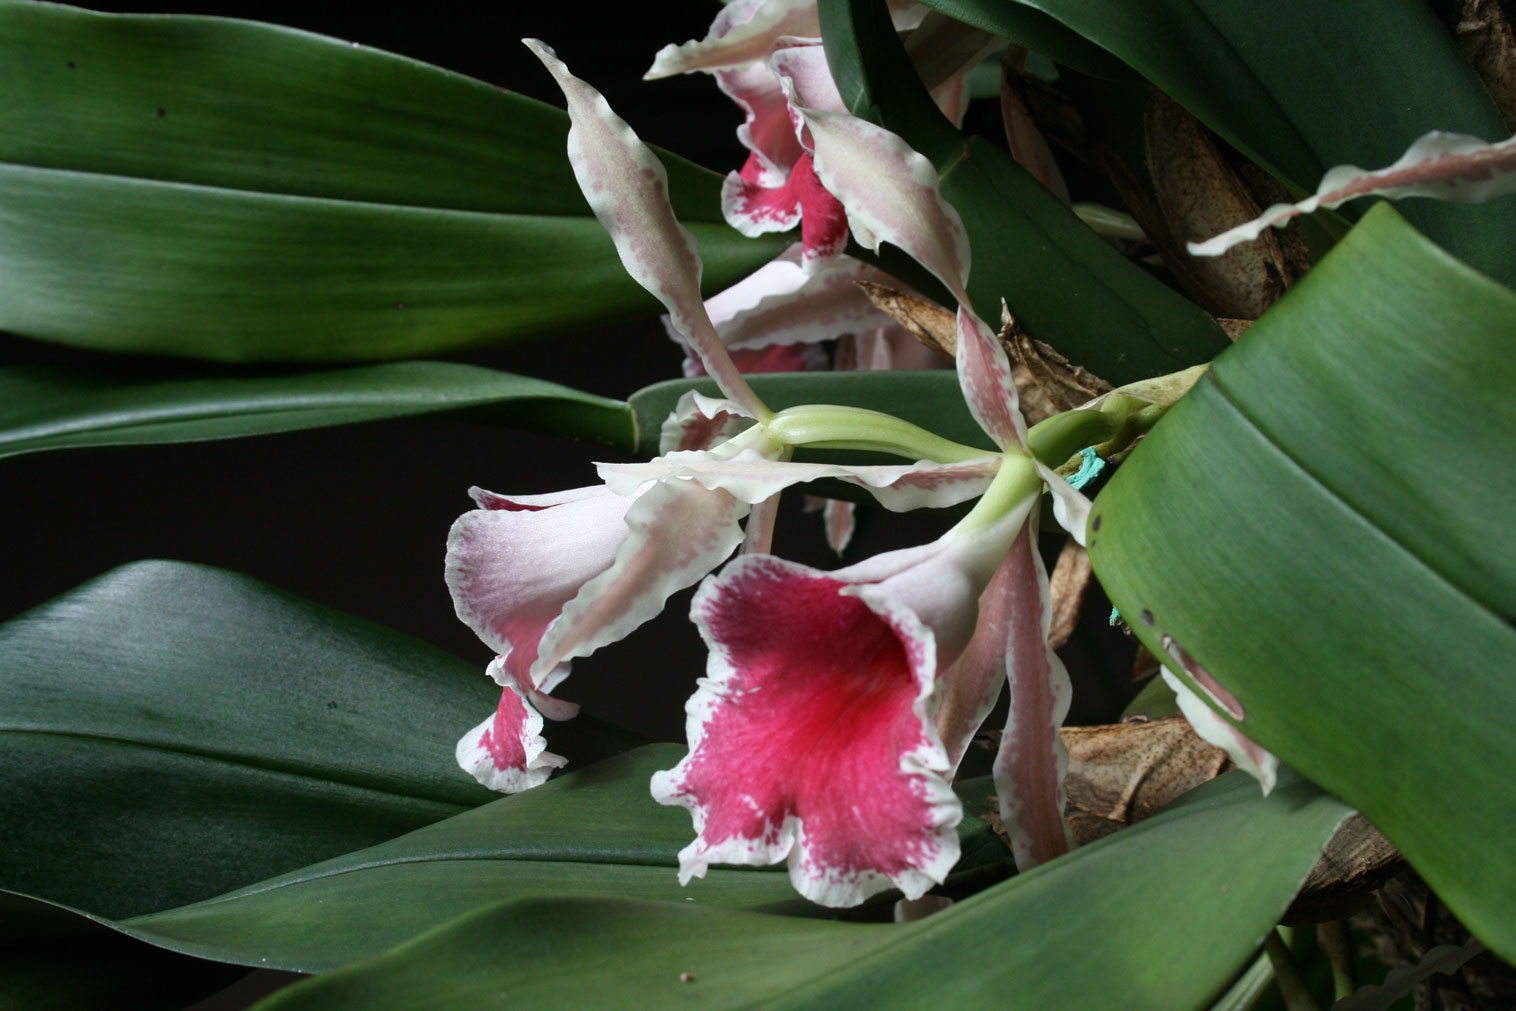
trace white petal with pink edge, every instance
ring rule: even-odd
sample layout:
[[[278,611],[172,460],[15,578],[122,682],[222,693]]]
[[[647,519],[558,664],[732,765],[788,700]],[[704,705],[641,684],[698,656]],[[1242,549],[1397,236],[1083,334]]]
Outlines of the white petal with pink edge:
[[[1005,588],[1009,596],[1006,606],[1011,617],[1005,641],[1007,678],[1010,690],[1010,711],[993,770],[1001,814],[1018,868],[1023,871],[1068,852],[1070,839],[1064,817],[1063,783],[1069,759],[1059,731],[1070,706],[1072,686],[1064,665],[1048,646],[1051,606],[1048,579],[1036,544],[1035,520],[1025,526],[1006,559],[1010,566]]]
[[[538,786],[550,776],[553,770],[567,764],[564,758],[546,751],[546,743],[541,734],[543,719],[514,685],[506,685],[495,714],[465,734],[458,742],[455,753],[458,764],[489,789],[504,793],[516,793]]]
[[[773,46],[783,37],[820,38],[820,29],[814,0],[737,0],[721,10],[705,39],[666,46],[657,53],[653,64],[643,77],[650,80],[698,70],[712,70],[766,59]]]
[[[1282,228],[1297,215],[1312,212],[1321,207],[1334,208],[1355,197],[1377,195],[1392,198],[1418,196],[1465,203],[1480,202],[1516,193],[1516,136],[1494,144],[1469,135],[1432,131],[1417,139],[1398,161],[1383,169],[1368,171],[1353,165],[1337,166],[1326,172],[1314,195],[1296,204],[1273,204],[1257,218],[1199,243],[1188,243],[1188,251],[1195,256],[1219,256],[1237,244],[1255,239],[1268,227]]]
[[[553,673],[551,666],[532,677],[542,636],[584,584],[610,567],[627,535],[625,516],[634,501],[599,485],[546,495],[506,496],[476,488],[470,494],[484,507],[461,515],[449,531],[445,575],[458,617],[494,651],[505,656],[505,664],[528,689],[540,688]]]
[[[698,838],[680,853],[681,882],[703,875],[710,863],[767,864],[788,858],[792,883],[803,896],[827,906],[849,906],[893,885],[913,899],[943,879],[959,855],[955,827],[962,810],[949,785],[947,761],[926,713],[936,666],[934,635],[907,606],[890,599],[865,600],[841,579],[769,556],[741,557],[698,591],[691,614],[711,648],[707,677],[687,706],[690,753],[675,769],[655,775],[652,790],[658,802],[690,809]]]
[[[730,360],[704,310],[700,290],[701,264],[695,239],[676,219],[668,198],[665,167],[595,89],[573,75],[548,47],[533,39],[524,42],[543,63],[565,94],[571,125],[568,140],[569,159],[579,185],[596,216],[611,237],[628,274],[663,303],[673,324],[728,396],[757,417],[768,412]]]
[[[710,490],[694,482],[673,480],[655,483],[637,497],[625,515],[626,534],[610,567],[584,584],[543,636],[531,674],[536,679],[553,666],[574,657],[588,655],[600,647],[619,640],[661,612],[669,595],[693,584],[723,561],[744,539],[739,523],[751,507],[723,490]]]
[[[1071,535],[1079,545],[1086,546],[1086,533],[1092,504],[1088,498],[1050,468],[1039,462],[1035,462],[1038,473],[1046,481],[1053,498],[1053,509],[1055,518],[1061,527]]]
[[[1251,740],[1236,727],[1208,705],[1186,682],[1164,665],[1159,670],[1165,683],[1175,692],[1180,710],[1201,738],[1211,744],[1224,750],[1236,765],[1258,781],[1264,795],[1269,794],[1277,783],[1278,758]]]

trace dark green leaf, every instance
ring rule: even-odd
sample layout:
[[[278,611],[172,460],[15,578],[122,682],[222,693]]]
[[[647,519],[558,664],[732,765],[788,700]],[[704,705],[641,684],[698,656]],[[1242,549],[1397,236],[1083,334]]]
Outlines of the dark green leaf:
[[[1347,809],[1309,784],[1290,777],[1266,800],[1251,781],[1232,776],[1211,785],[1205,796],[996,887],[924,920],[900,926],[848,924],[667,903],[598,899],[535,899],[483,908],[372,961],[302,983],[273,997],[259,1008],[386,1009],[527,1006],[616,1006],[634,998],[646,1006],[888,1008],[952,1007],[1186,1009],[1204,1007],[1254,951],[1264,931],[1270,929]]]
[[[1508,846],[1516,804],[1509,727],[1516,723],[1516,550],[1510,537],[1509,506],[1516,498],[1516,358],[1509,347],[1516,328],[1516,296],[1440,251],[1384,204],[1373,211],[1176,406],[1099,495],[1091,523],[1090,548],[1096,571],[1121,613],[1156,654],[1183,652],[1233,694],[1244,711],[1243,732],[1364,812],[1397,846],[1474,933],[1508,959],[1516,952],[1509,897],[1516,893],[1516,864]]]
[[[109,916],[127,916],[191,901],[405,833],[494,798],[457,768],[451,751],[457,738],[492,712],[499,692],[481,669],[409,637],[304,601],[232,573],[179,563],[145,562],[118,569],[0,627],[0,816],[7,842],[0,850],[0,885]],[[564,725],[553,747],[577,761],[590,761],[628,746],[626,737],[581,719]]]
[[[542,104],[408,59],[289,29],[213,18],[102,15],[51,5],[2,4],[0,89],[8,96],[0,120],[0,327],[39,338],[92,347],[226,360],[318,361],[380,359],[437,353],[647,312],[657,304],[631,280],[577,190],[565,154],[566,114]],[[667,155],[672,199],[700,240],[711,285],[728,284],[775,255],[784,238],[744,239],[720,222],[717,175]]]
[[[468,411],[470,417],[578,436],[625,448],[632,444],[630,413],[626,404],[534,379],[461,364],[434,362],[391,363],[320,371],[236,372],[196,365],[124,362],[101,365],[39,366],[0,369],[0,456],[77,447],[184,442],[237,437],[428,413]]]
[[[1474,134],[1493,141],[1509,135],[1489,96],[1432,8],[1422,0],[1282,0],[1264,5],[1217,0],[1153,0],[1138,5],[1121,0],[926,0],[926,5],[978,25],[1011,7],[1041,12],[1133,68],[1195,114],[1232,145],[1302,193],[1313,192],[1327,168],[1347,163],[1373,169],[1391,164],[1420,136],[1433,129]],[[1516,235],[1506,206],[1472,207],[1414,200],[1405,206],[1406,219],[1464,260],[1507,284],[1516,281]]]
[[[653,771],[675,765],[683,750],[676,745],[655,745],[576,771],[529,792],[501,799],[395,839],[196,904],[119,922],[99,921],[144,942],[203,958],[311,972],[322,971],[374,956],[429,929],[504,896],[516,898],[579,894],[778,909],[804,916],[831,913],[797,898],[784,871],[717,868],[683,889],[677,881],[677,853],[693,836],[688,812],[654,804],[647,789]],[[962,790],[971,813],[959,827],[965,855],[948,886],[970,874],[1008,874],[1010,852],[979,817],[993,791],[987,779],[971,781]],[[71,914],[40,905],[49,924]]]
[[[1139,79],[1138,75],[1109,52],[1066,27],[1058,20],[1032,6],[1019,3],[988,3],[981,0],[930,0],[924,4],[945,15],[1005,38],[1064,65],[1098,77],[1128,82]]]

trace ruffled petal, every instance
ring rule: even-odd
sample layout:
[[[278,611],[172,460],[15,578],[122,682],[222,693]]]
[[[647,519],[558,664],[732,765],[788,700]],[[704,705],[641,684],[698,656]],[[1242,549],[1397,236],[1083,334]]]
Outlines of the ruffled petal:
[[[705,38],[666,46],[657,53],[653,65],[644,76],[645,81],[698,70],[711,70],[764,60],[778,41],[785,37],[820,39],[820,29],[814,0],[737,0],[722,9]]]
[[[668,597],[708,574],[743,541],[740,521],[751,507],[723,490],[710,490],[692,481],[673,480],[655,483],[639,495],[625,514],[625,536],[610,566],[589,581],[564,606],[560,617],[543,636],[532,672],[535,678],[572,657],[584,656],[623,637],[661,612]],[[566,542],[553,545],[560,551],[569,546]]]
[[[955,827],[962,810],[949,785],[946,758],[926,713],[937,661],[932,633],[907,607],[890,600],[864,599],[844,580],[769,556],[741,557],[699,590],[691,614],[711,648],[708,675],[687,707],[690,753],[677,767],[653,777],[653,795],[660,803],[681,805],[691,810],[698,838],[680,853],[680,881],[703,875],[710,863],[770,864],[788,857],[792,882],[803,896],[827,906],[851,906],[893,885],[913,899],[944,878],[959,855]]]
[[[541,734],[544,719],[529,703],[517,685],[499,670],[500,659],[491,665],[491,674],[504,683],[500,702],[495,713],[460,739],[456,749],[456,758],[460,766],[488,788],[502,793],[516,793],[539,785],[549,777],[553,770],[567,764],[564,758],[546,751],[546,743]]]
[[[530,677],[543,635],[585,583],[609,568],[627,534],[625,517],[633,501],[600,485],[547,495],[510,497],[476,488],[470,492],[482,508],[466,513],[455,522],[448,536],[445,576],[458,616],[491,649],[504,656],[505,668],[527,689],[551,690],[552,668]]]
[[[662,163],[592,87],[572,75],[547,46],[533,39],[525,42],[552,75],[565,95],[571,126],[568,139],[569,160],[579,184],[598,220],[609,234],[629,275],[663,303],[673,324],[726,394],[756,416],[766,416],[767,410],[733,364],[705,312],[700,291],[702,266],[694,237],[677,220],[668,199],[667,176]]]

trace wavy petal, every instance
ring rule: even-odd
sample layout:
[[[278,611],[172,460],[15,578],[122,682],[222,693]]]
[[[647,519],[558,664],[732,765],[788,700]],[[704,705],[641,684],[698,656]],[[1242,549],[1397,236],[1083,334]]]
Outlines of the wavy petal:
[[[711,863],[770,864],[788,857],[792,882],[803,896],[827,906],[851,906],[892,885],[914,899],[944,878],[959,855],[955,827],[962,810],[949,785],[946,758],[926,713],[937,662],[932,632],[906,606],[885,598],[864,599],[844,580],[769,556],[742,556],[698,592],[691,614],[711,648],[708,674],[687,707],[690,754],[673,769],[653,777],[653,798],[690,809],[698,838],[680,853],[681,883],[702,875]]]
[[[554,671],[550,668],[535,678],[529,675],[537,661],[540,641],[568,602],[578,594],[584,584],[610,567],[627,533],[625,518],[634,501],[601,485],[539,496],[505,496],[474,487],[470,493],[482,508],[463,514],[449,531],[445,576],[459,618],[493,650],[504,656],[504,667],[527,690],[552,690]]]
[[[567,763],[564,758],[546,751],[546,743],[541,734],[544,719],[527,701],[523,693],[507,676],[496,713],[459,739],[455,754],[458,764],[487,788],[505,793],[516,793],[539,785],[549,777],[554,769],[563,767]],[[500,662],[498,658],[490,670],[497,680],[503,679],[495,670]]]
[[[1384,169],[1369,171],[1353,165],[1337,166],[1326,172],[1314,195],[1296,204],[1273,204],[1255,219],[1202,242],[1186,244],[1191,256],[1219,256],[1237,244],[1255,239],[1268,227],[1283,228],[1291,218],[1325,207],[1334,208],[1356,197],[1376,195],[1392,198],[1417,196],[1467,203],[1485,201],[1516,192],[1516,136],[1494,144],[1469,135],[1432,131],[1417,139],[1399,160]]]
[[[627,273],[663,303],[673,324],[728,396],[754,416],[765,417],[768,411],[731,361],[704,309],[699,286],[702,268],[695,239],[676,219],[667,196],[667,176],[662,164],[594,88],[572,75],[547,46],[535,40],[524,40],[563,90],[572,124],[568,139],[569,158],[579,184],[596,217],[612,238]]]
[[[660,481],[641,493],[625,514],[626,535],[610,567],[584,584],[542,638],[532,672],[535,678],[562,661],[589,654],[600,647],[619,640],[660,612],[669,596],[709,573],[744,540],[739,522],[751,507],[723,490],[709,490],[692,481]],[[563,551],[565,542],[554,546]]]
[[[1052,608],[1047,578],[1036,544],[1035,522],[1025,526],[1007,558],[1010,567],[1006,589],[1010,598],[1007,604],[1012,616],[1006,640],[1006,666],[1010,691],[1010,712],[993,770],[1000,810],[1018,867],[1024,871],[1069,851],[1070,839],[1064,818],[1063,782],[1069,759],[1059,733],[1071,702],[1072,688],[1066,669],[1047,643]]]

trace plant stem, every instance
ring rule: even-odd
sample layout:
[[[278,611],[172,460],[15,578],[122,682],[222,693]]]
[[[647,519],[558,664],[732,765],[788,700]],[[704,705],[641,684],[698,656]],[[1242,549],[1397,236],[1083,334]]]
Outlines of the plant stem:
[[[1289,946],[1276,929],[1270,929],[1264,937],[1264,948],[1273,966],[1284,1003],[1288,1011],[1321,1011],[1303,978]]]

